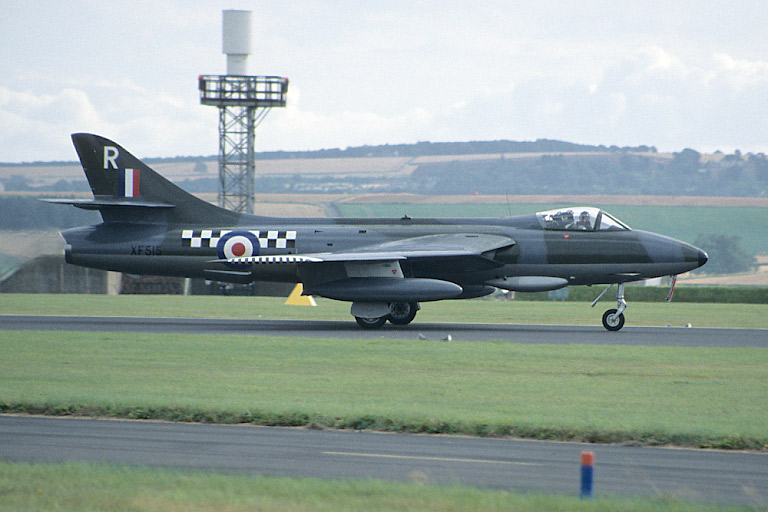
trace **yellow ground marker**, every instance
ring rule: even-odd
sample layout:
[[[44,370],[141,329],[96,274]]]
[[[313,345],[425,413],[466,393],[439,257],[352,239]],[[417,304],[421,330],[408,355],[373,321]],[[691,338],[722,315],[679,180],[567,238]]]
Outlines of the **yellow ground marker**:
[[[317,305],[314,299],[310,294],[306,296],[302,295],[303,289],[302,283],[298,283],[288,297],[284,304],[286,305],[303,306],[315,306]]]

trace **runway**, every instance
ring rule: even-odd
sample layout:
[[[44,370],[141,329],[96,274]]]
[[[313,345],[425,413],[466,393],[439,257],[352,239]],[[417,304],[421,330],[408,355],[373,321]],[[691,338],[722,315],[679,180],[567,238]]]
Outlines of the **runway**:
[[[336,478],[371,478],[444,484],[458,483],[490,488],[578,495],[580,451],[587,449],[595,452],[595,496],[664,496],[707,502],[743,504],[764,507],[768,504],[768,458],[765,454],[596,445],[442,436],[325,431],[268,427],[211,425],[131,421],[5,416],[0,415],[0,460],[48,462],[85,461],[245,473],[277,476]]]
[[[61,316],[16,315],[0,315],[0,330],[103,331],[118,332],[255,335],[368,339],[442,340],[450,336],[452,341],[476,342],[495,341],[536,344],[573,344],[670,346],[689,347],[755,347],[768,348],[768,336],[766,330],[746,329],[678,328],[627,326],[619,332],[609,332],[598,326],[555,326],[504,324],[432,323],[415,322],[407,326],[386,325],[379,330],[362,330],[355,322],[282,320],[239,320],[217,319]]]

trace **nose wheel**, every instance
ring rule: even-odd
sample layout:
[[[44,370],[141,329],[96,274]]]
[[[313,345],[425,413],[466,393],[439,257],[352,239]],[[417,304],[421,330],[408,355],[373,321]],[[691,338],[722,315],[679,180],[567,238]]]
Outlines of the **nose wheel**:
[[[625,325],[625,318],[622,312],[626,309],[627,304],[624,298],[624,283],[619,283],[617,291],[617,309],[609,309],[603,314],[602,323],[605,329],[609,331],[618,331]],[[611,287],[611,285],[598,296],[592,304],[592,308]]]
[[[618,331],[624,326],[625,320],[623,313],[618,313],[618,309],[609,309],[603,314],[602,321],[604,327],[609,331]]]

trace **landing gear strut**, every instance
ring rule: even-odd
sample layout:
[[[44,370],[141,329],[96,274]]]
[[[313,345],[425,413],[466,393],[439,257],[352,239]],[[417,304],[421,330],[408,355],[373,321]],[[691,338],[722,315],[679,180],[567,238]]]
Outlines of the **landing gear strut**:
[[[624,298],[624,283],[619,283],[617,291],[617,309],[609,309],[603,314],[602,321],[604,328],[610,331],[618,331],[624,326],[625,320],[623,313],[627,306],[627,304]],[[611,285],[598,296],[592,304],[593,307],[613,285]]]

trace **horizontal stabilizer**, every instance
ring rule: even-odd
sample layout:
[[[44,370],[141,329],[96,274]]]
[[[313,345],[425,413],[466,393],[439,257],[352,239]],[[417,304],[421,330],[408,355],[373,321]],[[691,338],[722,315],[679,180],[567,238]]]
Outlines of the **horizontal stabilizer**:
[[[152,208],[174,208],[176,205],[154,201],[133,200],[106,198],[98,199],[41,199],[49,203],[70,205],[87,210],[98,210],[107,207],[129,207]]]

